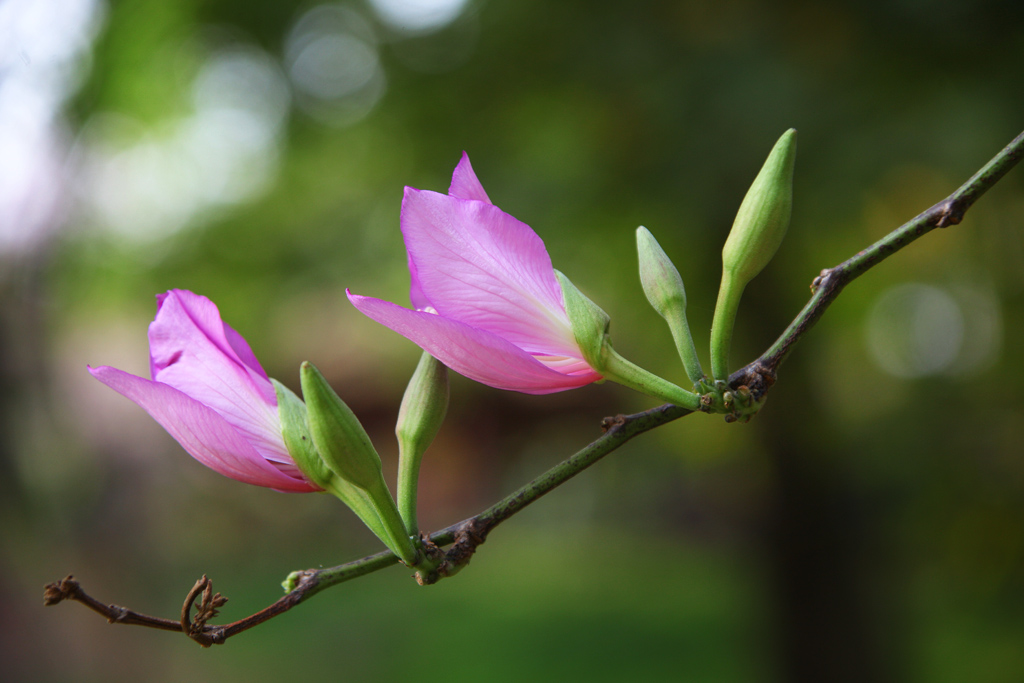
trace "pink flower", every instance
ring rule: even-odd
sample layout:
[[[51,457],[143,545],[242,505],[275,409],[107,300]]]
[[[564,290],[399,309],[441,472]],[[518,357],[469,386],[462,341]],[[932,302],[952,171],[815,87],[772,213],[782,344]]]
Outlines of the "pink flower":
[[[474,172],[465,152],[454,172],[448,195],[406,187],[401,211],[401,227],[407,249],[411,280],[410,295],[415,311],[381,300],[349,293],[349,299],[362,313],[408,338],[461,375],[493,387],[533,394],[544,394],[575,388],[602,379],[585,361],[572,332],[559,283],[542,240],[530,227],[492,205]]]
[[[243,482],[289,492],[320,491],[301,474],[284,444],[275,388],[243,338],[221,320],[218,309],[209,299],[184,290],[172,290],[157,297],[158,307],[155,319],[149,327],[150,357],[152,381],[106,366],[88,369],[95,378],[140,405],[198,461],[221,474]]]

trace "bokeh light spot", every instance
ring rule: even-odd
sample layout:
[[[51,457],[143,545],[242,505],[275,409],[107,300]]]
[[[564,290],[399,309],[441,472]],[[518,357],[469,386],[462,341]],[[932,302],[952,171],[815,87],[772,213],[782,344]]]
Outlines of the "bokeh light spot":
[[[868,315],[866,327],[868,348],[876,364],[887,373],[899,377],[912,378],[938,374],[952,369],[963,345],[965,321],[961,308],[951,295],[939,288],[919,283],[910,283],[891,288],[879,298]]]
[[[369,23],[360,15],[351,9],[335,5],[320,5],[307,12],[293,26],[286,40],[285,57],[288,74],[294,89],[297,104],[306,113],[322,122],[337,125],[349,125],[363,118],[375,107],[386,89],[386,79],[379,59],[375,36]]]
[[[394,28],[412,32],[428,32],[438,30],[449,24],[457,18],[466,6],[468,0],[371,0],[372,5],[382,19]]]
[[[259,194],[271,181],[277,169],[281,133],[290,108],[290,95],[284,76],[275,60],[262,50],[247,45],[234,45],[209,55],[191,86],[193,110],[185,116],[172,119],[151,131],[126,118],[114,115],[99,116],[83,133],[83,169],[81,195],[97,221],[106,228],[130,239],[145,241],[168,235],[198,221],[215,208],[248,200]]]

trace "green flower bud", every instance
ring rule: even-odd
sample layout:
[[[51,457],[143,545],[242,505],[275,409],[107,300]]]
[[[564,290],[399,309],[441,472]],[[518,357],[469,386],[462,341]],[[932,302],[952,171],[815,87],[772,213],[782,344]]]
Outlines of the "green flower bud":
[[[696,384],[704,377],[686,318],[686,296],[683,281],[674,265],[653,236],[645,227],[640,226],[636,233],[641,283],[648,300],[652,306],[667,322],[677,347],[678,352],[691,382]]]
[[[640,225],[636,233],[640,278],[644,292],[652,306],[662,317],[668,317],[674,310],[686,308],[686,296],[683,281],[676,268],[649,230]]]
[[[579,347],[584,360],[597,372],[603,374],[606,361],[604,352],[610,321],[609,315],[587,297],[560,271],[554,270],[562,290],[567,313],[575,339]]]
[[[776,253],[787,231],[791,215],[793,175],[796,152],[796,129],[789,129],[779,138],[741,204],[722,252],[724,270],[730,271],[738,283],[746,284],[762,270]]]
[[[342,479],[324,462],[316,448],[310,431],[306,406],[292,391],[276,380],[271,379],[277,395],[282,428],[282,436],[289,453],[298,467],[309,480],[337,497],[351,509],[376,535],[387,543],[387,534],[373,505],[365,490]]]
[[[367,490],[373,488],[383,477],[380,458],[361,424],[351,410],[338,396],[315,366],[305,361],[301,367],[301,385],[307,405],[310,431],[314,445],[329,468],[345,481]]]
[[[364,518],[364,522],[409,566],[415,566],[420,556],[406,531],[394,501],[384,481],[380,458],[361,424],[349,408],[337,395],[319,371],[310,362],[303,362],[300,373],[303,394],[307,404],[309,430],[314,446],[326,464],[339,478],[341,498],[363,518],[357,505],[368,506],[380,521],[375,525]]]
[[[716,381],[727,381],[729,373],[728,358],[735,318],[744,288],[767,264],[777,251],[788,227],[792,204],[792,182],[796,150],[796,130],[790,128],[777,142],[743,200],[723,250],[723,275],[711,331],[711,353],[712,373]]]
[[[418,474],[422,456],[434,439],[445,417],[449,399],[448,368],[428,353],[424,351],[419,363],[408,385],[402,401],[396,426],[396,434],[399,446],[398,506],[408,534],[415,537],[418,533],[416,510]]]
[[[282,425],[282,435],[286,448],[297,466],[311,482],[326,490],[330,488],[333,480],[337,475],[325,464],[314,446],[309,430],[306,406],[296,394],[275,379],[271,379],[277,395],[279,411]]]

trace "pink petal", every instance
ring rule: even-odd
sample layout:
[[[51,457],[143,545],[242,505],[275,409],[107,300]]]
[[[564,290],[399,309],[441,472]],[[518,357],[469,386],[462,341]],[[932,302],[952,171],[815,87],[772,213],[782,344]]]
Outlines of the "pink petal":
[[[245,340],[221,321],[217,307],[206,298],[179,289],[161,296],[157,316],[149,328],[151,363],[154,381],[171,386],[214,411],[245,436],[249,443],[267,459],[283,463],[291,462],[287,457],[282,458],[280,444],[280,425],[275,391]]]
[[[409,295],[410,301],[415,309],[422,310],[432,306],[427,298],[423,294],[416,267],[407,249],[407,264],[411,279]]]
[[[362,313],[413,341],[453,370],[473,380],[496,388],[532,394],[545,394],[580,387],[602,378],[578,358],[563,359],[561,363],[576,374],[564,374],[547,366],[528,353],[494,334],[439,315],[406,309],[378,299],[348,293],[349,299]]]
[[[488,204],[492,203],[483,188],[472,167],[467,153],[463,152],[462,156],[453,173],[452,181],[449,190],[449,195],[457,198],[482,201]],[[408,257],[408,268],[411,276],[410,295],[410,300],[415,310],[422,310],[433,306],[422,292],[416,267],[410,253]]]
[[[492,204],[476,175],[472,167],[467,153],[463,152],[462,156],[453,173],[452,181],[448,192],[449,196],[467,200],[476,200]]]
[[[308,492],[320,490],[297,475],[290,476],[265,460],[241,433],[213,410],[170,386],[138,377],[111,367],[89,368],[90,373],[99,380],[136,403],[145,410],[178,441],[185,450],[201,463],[225,476],[247,483],[289,492]],[[281,439],[281,458],[292,464]]]
[[[561,291],[542,240],[526,225],[492,205],[479,201],[458,199],[437,193],[406,188],[401,217],[403,234],[422,292],[440,315],[495,334],[533,355],[580,356],[564,307]]]
[[[251,348],[243,337],[226,323],[222,323],[224,336],[226,340],[239,359],[239,360],[260,377],[269,381],[269,378],[251,349]],[[276,392],[273,399],[276,405]]]

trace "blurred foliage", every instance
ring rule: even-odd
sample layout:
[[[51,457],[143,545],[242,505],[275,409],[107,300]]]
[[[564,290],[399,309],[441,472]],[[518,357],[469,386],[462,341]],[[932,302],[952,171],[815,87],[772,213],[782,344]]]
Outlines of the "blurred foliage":
[[[179,636],[107,626],[78,606],[39,610],[39,589],[72,571],[97,597],[169,617],[202,572],[231,599],[222,617],[233,620],[276,599],[275,586],[293,569],[340,563],[378,549],[349,513],[327,497],[278,495],[217,477],[190,459],[142,411],[87,378],[86,362],[146,373],[145,331],[156,293],[176,286],[208,295],[250,343],[270,374],[297,389],[299,362],[315,361],[366,424],[394,476],[392,424],[418,350],[351,309],[343,290],[404,302],[408,280],[398,223],[402,185],[443,191],[464,149],[494,202],[541,234],[557,267],[611,314],[615,348],[647,368],[683,380],[668,332],[644,300],[636,272],[633,229],[643,223],[657,237],[686,280],[691,324],[703,357],[718,284],[720,249],[739,201],[775,139],[789,126],[800,131],[792,228],[773,264],[748,287],[734,340],[734,364],[764,350],[805,302],[812,278],[944,197],[1021,130],[1024,4],[1007,0],[597,2],[480,0],[436,32],[407,33],[388,25],[364,2],[344,2],[372,34],[387,90],[361,119],[332,121],[293,92],[288,118],[265,156],[273,159],[269,181],[238,201],[213,202],[164,234],[112,232],[89,206],[88,183],[71,182],[75,200],[58,235],[34,252],[0,261],[3,402],[0,406],[0,592],[0,660],[5,680],[275,680],[309,677],[384,682],[435,670],[449,680],[968,681],[1017,681],[1024,667],[1024,413],[1022,337],[1024,329],[1024,169],[1016,169],[974,208],[961,226],[929,235],[850,286],[787,362],[763,412],[747,427],[694,416],[640,438],[493,534],[466,572],[433,588],[418,588],[396,569],[334,589],[276,621],[206,653]],[[72,174],[89,172],[72,162],[114,120],[131,122],[114,130],[127,141],[166,131],[195,107],[192,83],[211,57],[226,49],[263,50],[286,72],[288,31],[314,5],[230,0],[122,0],[108,4],[86,79],[67,107]],[[503,393],[456,378],[449,420],[423,466],[422,525],[435,529],[472,514],[597,436],[601,416],[651,407],[649,400],[609,385],[538,398]],[[920,376],[893,376],[872,350],[872,317],[883,294],[906,282],[930,285],[959,307],[964,342],[956,362]]]

